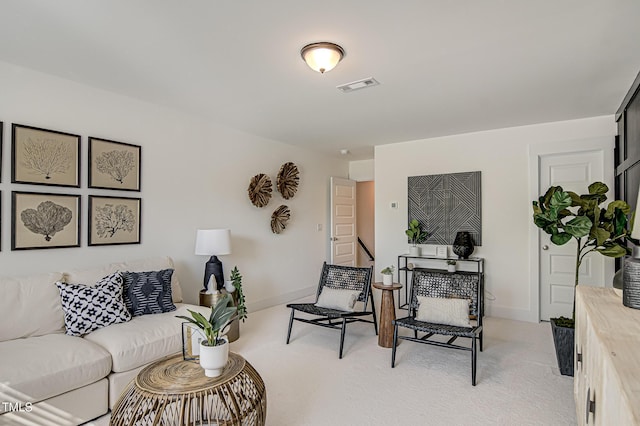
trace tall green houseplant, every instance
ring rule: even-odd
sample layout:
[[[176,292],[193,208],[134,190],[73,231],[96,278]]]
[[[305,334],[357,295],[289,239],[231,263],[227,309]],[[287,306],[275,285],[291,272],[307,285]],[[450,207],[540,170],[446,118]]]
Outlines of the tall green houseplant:
[[[535,225],[551,236],[551,243],[558,245],[563,245],[574,239],[576,243],[575,278],[574,287],[578,285],[579,270],[583,260],[588,254],[595,251],[609,257],[618,258],[631,253],[631,249],[626,246],[626,240],[635,241],[630,238],[633,222],[633,217],[629,221],[627,216],[630,212],[630,207],[625,201],[617,200],[611,202],[605,207],[599,206],[607,200],[606,194],[609,189],[607,185],[601,182],[595,182],[588,186],[588,194],[579,195],[570,191],[565,191],[559,186],[552,186],[537,201],[533,201],[533,220]],[[573,326],[575,317],[575,294],[572,318],[564,321],[564,326]]]

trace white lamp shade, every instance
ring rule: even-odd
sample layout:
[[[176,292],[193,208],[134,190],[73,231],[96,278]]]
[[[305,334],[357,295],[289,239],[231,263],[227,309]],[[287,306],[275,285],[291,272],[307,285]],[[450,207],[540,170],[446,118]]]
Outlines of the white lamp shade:
[[[636,204],[635,217],[634,219],[633,230],[631,234],[631,238],[638,239],[640,239],[640,188],[639,188],[637,201]]]
[[[207,230],[197,230],[195,253],[197,255],[226,255],[231,253],[231,248],[230,229],[209,229]]]
[[[314,43],[306,46],[302,49],[301,54],[304,60],[310,68],[318,72],[323,73],[331,70],[340,62],[344,55],[344,50],[339,46],[332,43],[324,42],[319,43]]]

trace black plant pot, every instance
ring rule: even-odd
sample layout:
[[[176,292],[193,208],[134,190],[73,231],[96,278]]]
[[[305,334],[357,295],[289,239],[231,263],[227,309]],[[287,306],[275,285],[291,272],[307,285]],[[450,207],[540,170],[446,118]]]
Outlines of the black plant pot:
[[[556,354],[559,370],[562,375],[570,376],[574,376],[574,342],[575,328],[557,326],[554,319],[550,319]]]
[[[465,231],[461,231],[456,233],[457,234],[452,247],[453,252],[461,259],[467,259],[473,253],[474,249],[474,245],[473,240],[469,232]]]

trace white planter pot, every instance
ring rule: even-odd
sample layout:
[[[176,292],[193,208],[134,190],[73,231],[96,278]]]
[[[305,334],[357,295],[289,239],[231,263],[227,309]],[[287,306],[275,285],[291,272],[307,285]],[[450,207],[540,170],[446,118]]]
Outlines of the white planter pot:
[[[410,246],[409,253],[412,256],[420,256],[421,254],[421,247],[417,246]]]
[[[200,365],[205,371],[205,375],[208,377],[217,377],[221,375],[228,360],[229,346],[228,340],[226,336],[223,336],[225,343],[214,346],[208,346],[203,343],[207,341],[200,342]]]
[[[392,285],[393,281],[393,275],[389,274],[382,274],[383,285]]]
[[[448,272],[456,272],[456,265],[448,265]]]

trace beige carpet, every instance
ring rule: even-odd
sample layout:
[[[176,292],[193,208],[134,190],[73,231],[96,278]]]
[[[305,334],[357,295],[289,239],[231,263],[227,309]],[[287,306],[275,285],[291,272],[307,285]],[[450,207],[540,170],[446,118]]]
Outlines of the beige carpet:
[[[390,368],[390,350],[378,346],[372,325],[360,324],[351,325],[346,335],[344,359],[338,360],[339,331],[294,322],[291,344],[285,344],[289,312],[283,305],[250,314],[242,326],[240,339],[232,344],[231,350],[241,354],[258,370],[267,385],[267,424],[273,426],[386,425],[576,425],[572,378],[558,375],[549,323],[535,324],[486,317],[484,349],[478,356],[477,387],[471,386],[469,352],[404,342],[398,346],[396,368]],[[108,424],[108,415],[89,424],[100,426]]]

